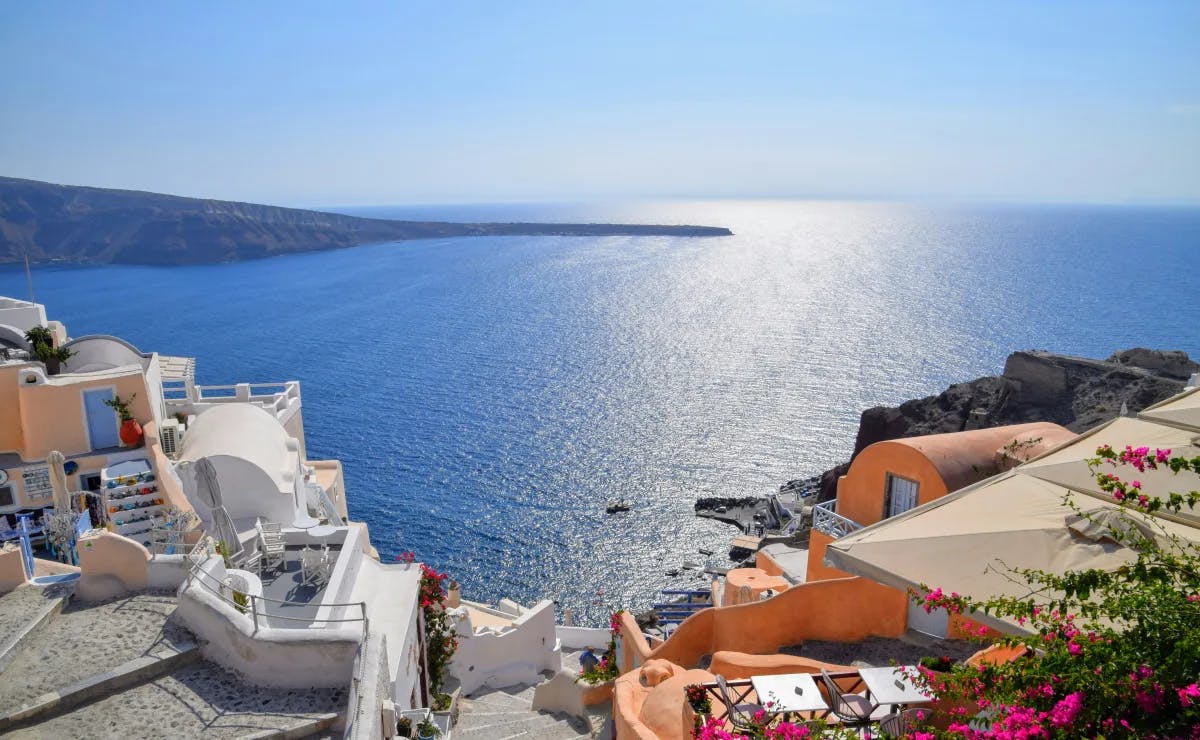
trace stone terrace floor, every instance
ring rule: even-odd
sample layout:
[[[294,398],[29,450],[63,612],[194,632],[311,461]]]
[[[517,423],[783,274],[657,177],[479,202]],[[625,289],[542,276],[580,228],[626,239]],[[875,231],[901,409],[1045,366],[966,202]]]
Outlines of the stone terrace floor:
[[[783,647],[779,652],[813,659],[832,664],[881,667],[893,664],[910,665],[918,663],[921,658],[926,656],[937,657],[946,656],[958,661],[965,659],[984,647],[984,645],[963,640],[944,640],[911,633],[901,639],[871,638],[855,643],[809,641],[800,646]]]

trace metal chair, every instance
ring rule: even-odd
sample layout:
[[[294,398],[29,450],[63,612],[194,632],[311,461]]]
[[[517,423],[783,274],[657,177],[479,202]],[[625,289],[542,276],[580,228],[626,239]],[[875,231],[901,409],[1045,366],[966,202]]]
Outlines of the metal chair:
[[[924,720],[928,719],[933,710],[913,708],[890,714],[880,720],[879,729],[884,736],[890,738],[901,738],[906,736],[908,732],[924,724]]]
[[[761,711],[765,711],[764,707],[759,704],[748,702],[738,703],[733,699],[725,678],[719,674],[715,677],[722,702],[727,706],[727,714],[730,724],[737,730],[753,731],[757,729],[758,725],[754,720],[754,715]]]
[[[875,708],[867,698],[859,694],[851,693],[844,693],[826,670],[822,668],[821,673],[822,680],[829,695],[829,705],[834,714],[845,725],[852,728],[867,726],[872,722],[872,714]]]

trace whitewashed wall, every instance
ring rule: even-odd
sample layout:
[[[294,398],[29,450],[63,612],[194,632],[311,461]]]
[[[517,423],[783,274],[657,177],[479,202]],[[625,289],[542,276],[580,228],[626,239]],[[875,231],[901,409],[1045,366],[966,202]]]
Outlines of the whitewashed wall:
[[[483,686],[498,688],[521,684],[531,684],[541,681],[541,671],[557,671],[560,666],[560,654],[556,651],[555,614],[553,602],[544,599],[513,621],[513,625],[497,634],[486,631],[469,635],[459,634],[459,646],[451,663],[450,673],[460,681],[464,693],[468,694]]]

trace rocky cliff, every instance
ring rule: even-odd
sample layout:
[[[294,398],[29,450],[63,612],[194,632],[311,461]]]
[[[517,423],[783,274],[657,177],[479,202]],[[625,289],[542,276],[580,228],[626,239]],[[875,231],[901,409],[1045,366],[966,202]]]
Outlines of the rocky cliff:
[[[121,263],[165,265],[230,261],[409,239],[467,236],[531,235],[587,236],[612,235],[728,236],[732,233],[726,228],[682,225],[497,223],[460,223],[400,221],[354,217],[340,214],[227,201],[187,198],[153,193],[71,186],[0,177],[0,263],[22,261],[26,255],[34,262]]]
[[[953,385],[940,394],[906,402],[897,407],[875,407],[863,411],[853,455],[876,441],[1038,421],[1056,422],[1078,433],[1115,417],[1124,406],[1131,414],[1181,391],[1189,377],[1200,368],[1185,352],[1135,348],[1115,353],[1106,360],[1087,359],[1039,351],[1018,351],[1009,356],[1002,374]],[[819,501],[835,498],[837,477],[846,473],[848,462],[813,478],[788,482],[783,489],[820,487]]]

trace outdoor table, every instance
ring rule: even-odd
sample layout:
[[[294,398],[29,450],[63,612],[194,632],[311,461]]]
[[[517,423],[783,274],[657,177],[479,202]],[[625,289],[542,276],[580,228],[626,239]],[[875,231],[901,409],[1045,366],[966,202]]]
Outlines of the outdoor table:
[[[750,680],[758,698],[758,703],[765,707],[770,702],[768,712],[781,714],[805,712],[817,712],[828,713],[829,708],[811,674],[804,673],[758,676],[752,676]]]
[[[308,530],[308,534],[311,536],[320,538],[323,551],[327,549],[326,538],[332,534],[336,533],[337,529],[331,525],[325,524],[320,524],[320,525],[313,527]]]
[[[308,530],[317,526],[320,524],[319,520],[307,514],[305,514],[296,518],[292,525],[296,529]]]
[[[904,707],[915,704],[925,704],[932,703],[932,699],[924,694],[912,681],[906,673],[916,673],[916,666],[890,666],[886,667],[864,668],[859,670],[859,674],[867,689],[867,697],[876,706],[890,705]]]

